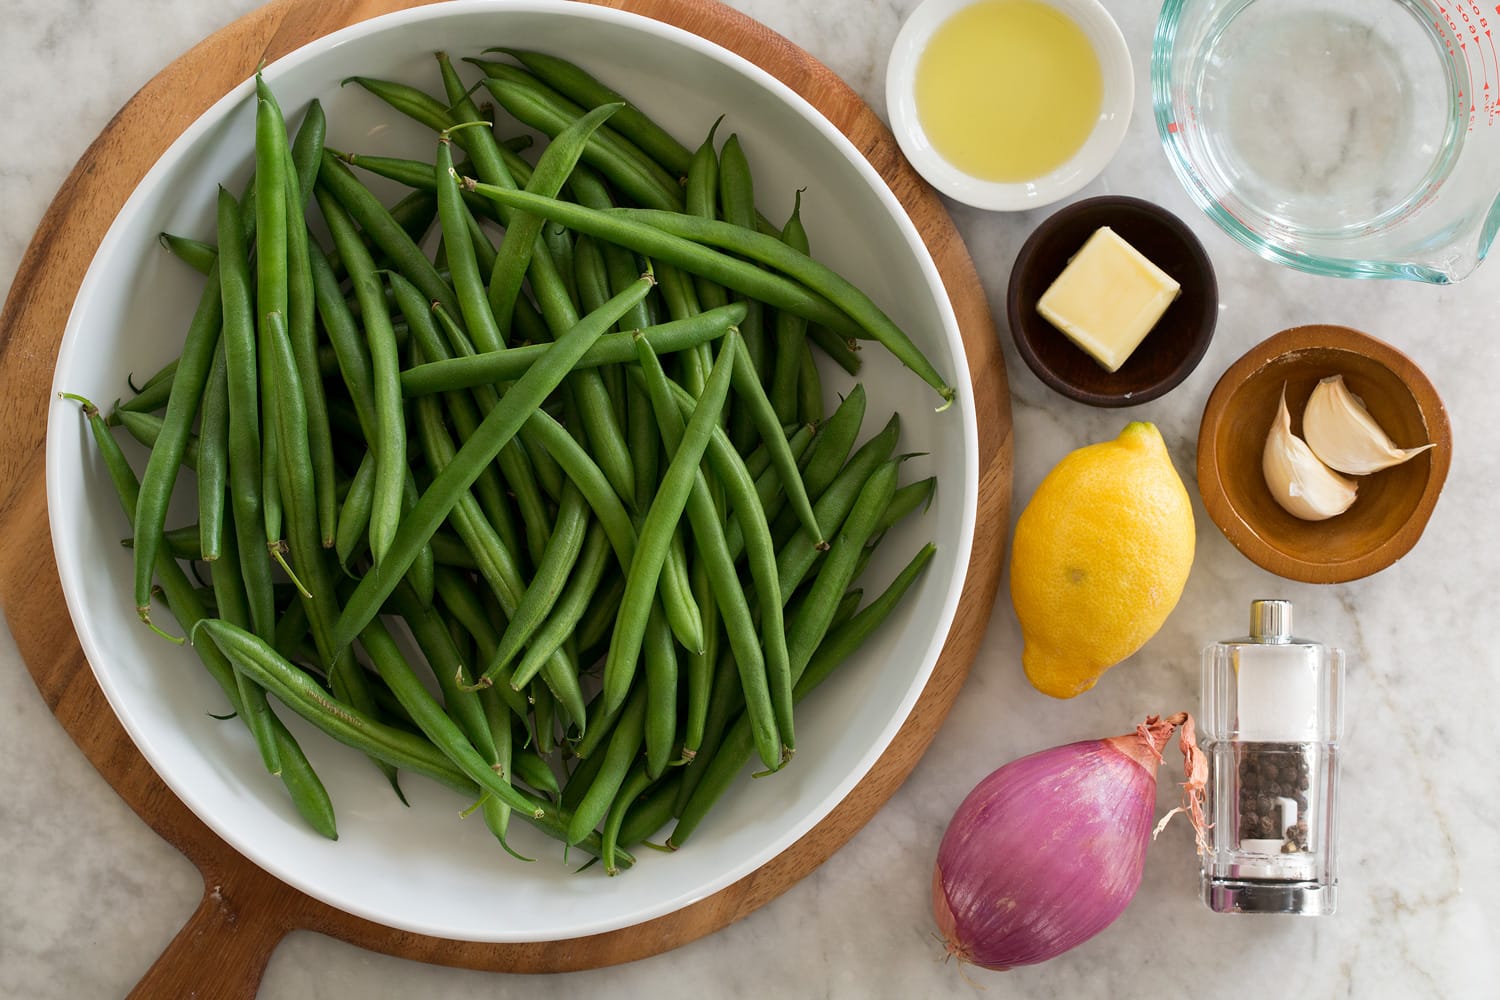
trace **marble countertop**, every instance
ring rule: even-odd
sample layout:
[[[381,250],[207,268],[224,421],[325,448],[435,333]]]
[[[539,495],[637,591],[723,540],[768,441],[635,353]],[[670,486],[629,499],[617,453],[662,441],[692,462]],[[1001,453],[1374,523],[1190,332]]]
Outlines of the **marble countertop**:
[[[1014,407],[1017,511],[1052,464],[1073,447],[1114,436],[1127,418],[1156,421],[1191,486],[1198,417],[1219,373],[1253,344],[1287,326],[1323,321],[1361,328],[1408,352],[1438,386],[1454,423],[1454,462],[1445,492],[1419,546],[1389,570],[1353,584],[1321,587],[1284,582],[1249,563],[1221,535],[1196,500],[1198,554],[1185,596],[1161,633],[1087,697],[1060,703],[1033,692],[1020,671],[1018,627],[1003,589],[964,695],[909,781],[845,848],[786,894],[730,928],[669,953],[612,969],[550,977],[511,977],[429,966],[371,953],[306,932],[289,936],[270,959],[262,998],[568,996],[1103,997],[1130,1000],[1160,995],[1457,998],[1494,996],[1500,928],[1500,869],[1493,846],[1500,823],[1500,780],[1484,742],[1500,715],[1500,671],[1493,643],[1500,546],[1500,399],[1493,387],[1500,360],[1500,262],[1455,287],[1313,278],[1264,262],[1232,243],[1191,205],[1167,166],[1140,99],[1124,147],[1103,177],[1078,194],[1142,195],[1175,211],[1199,233],[1218,267],[1222,313],[1215,342],[1197,372],[1165,398],[1123,412],[1091,409],[1054,395],[1021,364],[1002,328]],[[1089,943],[1045,965],[998,974],[944,964],[928,908],[930,870],[945,822],[968,789],[997,765],[1040,747],[1128,731],[1145,714],[1196,708],[1199,649],[1209,640],[1243,632],[1248,600],[1273,594],[1296,601],[1300,630],[1349,651],[1338,915],[1325,919],[1212,917],[1197,899],[1197,867],[1186,826],[1171,827],[1149,852],[1143,886],[1123,918]],[[202,888],[195,869],[126,808],[77,750],[38,696],[5,627],[0,631],[0,875],[0,998],[121,997],[193,912]],[[205,4],[184,0],[8,0],[0,47],[0,94],[6,101],[6,140],[0,156],[0,278],[7,287],[46,206],[75,160],[131,93],[190,45],[256,5],[250,0]],[[737,0],[735,4],[826,62],[883,116],[886,52],[915,0],[874,3]],[[993,305],[1002,306],[1011,259],[1045,213],[989,214],[952,206]],[[1136,59],[1137,94],[1144,94],[1155,5],[1108,0]],[[1171,805],[1175,788],[1164,777],[1158,805]]]

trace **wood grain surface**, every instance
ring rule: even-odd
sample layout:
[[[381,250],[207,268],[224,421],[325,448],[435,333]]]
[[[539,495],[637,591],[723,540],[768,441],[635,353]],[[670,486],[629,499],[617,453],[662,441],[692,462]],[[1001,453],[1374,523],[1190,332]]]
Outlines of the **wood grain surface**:
[[[910,169],[886,127],[850,88],[807,53],[757,22],[712,0],[613,0],[604,4],[682,27],[753,60],[807,99],[852,140],[887,182],[914,220],[940,270],[963,332],[979,426],[980,498],[972,559],[955,622],[933,676],[909,719],[870,773],[830,815],[776,859],[708,899],[641,925],[585,938],[528,944],[489,944],[441,939],[391,929],[336,910],[276,880],[233,851],[175,798],[134,747],[106,703],[79,646],[62,595],[49,538],[43,459],[48,399],[57,346],[90,257],[128,195],[164,149],[212,103],[266,63],[332,31],[424,0],[276,0],[206,39],[161,72],[121,109],[62,184],[24,257],[0,319],[0,454],[0,597],[19,650],[49,708],[95,767],[139,816],[201,869],[206,890],[198,910],[138,985],[133,996],[252,997],[273,948],[293,928],[323,933],[370,949],[427,962],[497,971],[542,972],[606,966],[663,952],[721,928],[775,898],[839,849],[897,789],[922,755],[959,692],[986,628],[1002,565],[1012,483],[1012,426],[1005,368],[985,296],[964,246],[938,196]]]

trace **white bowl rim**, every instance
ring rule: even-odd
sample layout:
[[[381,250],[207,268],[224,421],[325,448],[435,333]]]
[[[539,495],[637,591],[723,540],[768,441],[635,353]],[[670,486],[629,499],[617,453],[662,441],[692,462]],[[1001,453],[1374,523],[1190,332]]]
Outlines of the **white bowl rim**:
[[[573,938],[617,930],[670,914],[721,891],[779,856],[843,802],[890,745],[924,690],[948,637],[964,587],[977,516],[979,461],[977,425],[964,342],[941,276],[911,218],[874,167],[820,111],[776,77],[732,51],[686,29],[631,12],[574,0],[449,0],[372,17],[315,40],[264,67],[263,76],[271,85],[285,72],[338,45],[415,22],[482,11],[538,13],[601,21],[666,39],[699,52],[766,89],[819,131],[864,179],[891,215],[934,297],[943,336],[956,364],[953,409],[961,424],[965,457],[961,499],[962,523],[951,577],[926,651],[897,710],[854,767],[819,804],[762,849],[692,890],[612,920],[602,919],[570,926],[565,933],[466,932],[449,926],[430,925],[333,895],[315,882],[289,876],[275,856],[245,831],[226,828],[192,786],[173,781],[171,766],[149,730],[133,715],[107,667],[107,649],[87,614],[79,578],[59,559],[62,589],[78,638],[102,691],[138,750],[189,809],[241,854],[266,871],[335,908],[393,928],[445,938],[500,943],[522,943]],[[102,285],[101,263],[118,251],[128,222],[143,211],[144,192],[209,129],[254,91],[253,77],[227,92],[173,141],[134,189],[107,230],[81,283],[59,347],[55,370],[60,378],[74,353],[87,349],[80,334],[79,307]],[[66,483],[58,470],[64,435],[76,433],[76,405],[59,400],[57,393],[67,388],[54,381],[46,457],[48,509],[57,510]],[[55,518],[49,518],[54,551],[60,552],[65,531]]]
[[[1132,57],[1119,26],[1099,0],[1036,0],[1069,15],[1090,40],[1100,60],[1103,77],[1103,98],[1099,119],[1083,146],[1067,161],[1044,176],[1026,182],[997,182],[978,179],[958,169],[934,149],[923,130],[916,106],[914,84],[918,62],[935,30],[963,9],[988,0],[923,0],[908,16],[897,35],[886,68],[886,102],[892,130],[904,154],[920,174],[944,195],[975,208],[998,211],[1030,210],[1053,204],[1077,192],[1099,176],[1122,145],[1133,110],[1135,85]]]

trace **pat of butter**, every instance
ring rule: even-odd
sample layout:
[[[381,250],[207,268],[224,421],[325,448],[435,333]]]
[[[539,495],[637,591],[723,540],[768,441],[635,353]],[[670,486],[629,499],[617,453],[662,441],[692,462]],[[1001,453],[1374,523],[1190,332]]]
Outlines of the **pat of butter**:
[[[1108,227],[1102,227],[1093,234],[1037,302],[1038,312],[1110,372],[1117,372],[1181,291],[1178,283]]]

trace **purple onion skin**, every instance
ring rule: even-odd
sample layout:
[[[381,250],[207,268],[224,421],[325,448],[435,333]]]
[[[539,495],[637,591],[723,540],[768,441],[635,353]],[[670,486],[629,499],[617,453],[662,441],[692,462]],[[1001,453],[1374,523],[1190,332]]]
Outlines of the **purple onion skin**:
[[[958,807],[941,842],[933,880],[933,912],[952,956],[996,971],[1046,961],[1084,942],[1112,923],[1125,909],[1139,887],[1151,830],[1156,793],[1155,758],[1135,759],[1137,735],[1085,741],[1040,751],[1002,766],[979,783]]]

